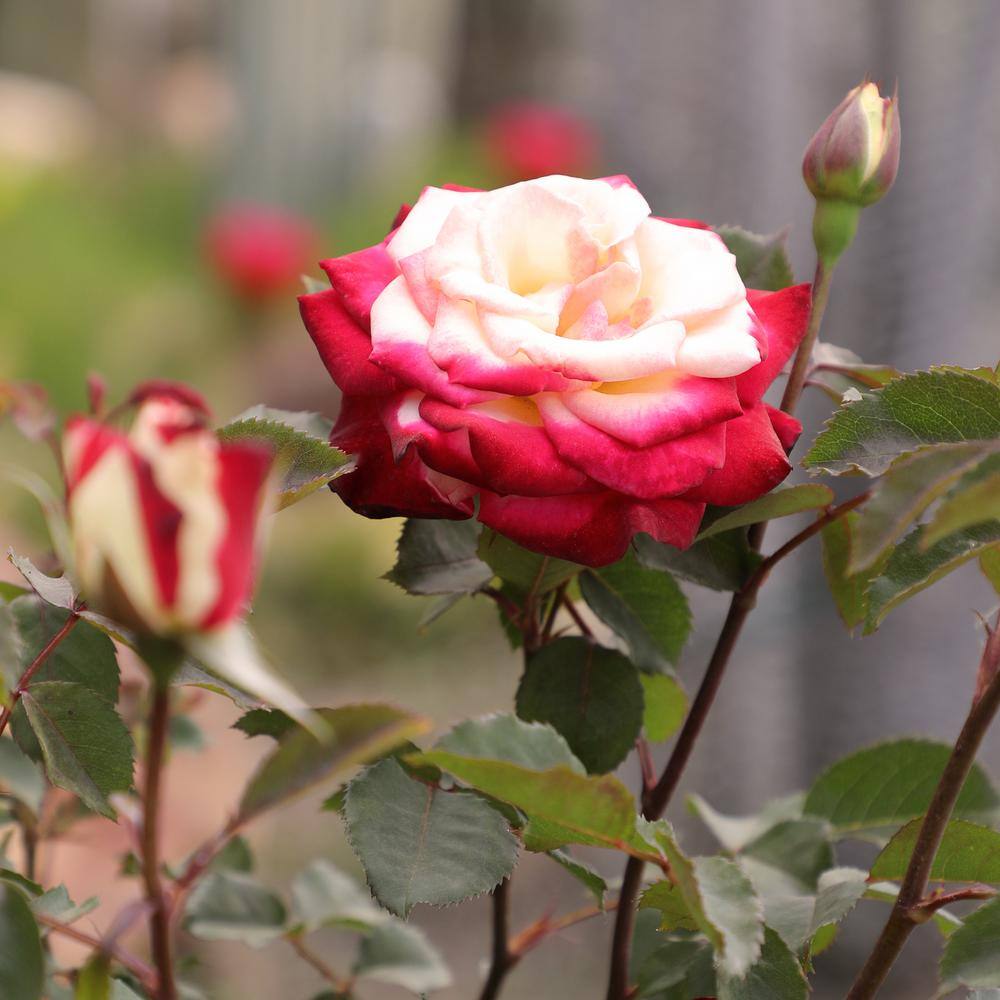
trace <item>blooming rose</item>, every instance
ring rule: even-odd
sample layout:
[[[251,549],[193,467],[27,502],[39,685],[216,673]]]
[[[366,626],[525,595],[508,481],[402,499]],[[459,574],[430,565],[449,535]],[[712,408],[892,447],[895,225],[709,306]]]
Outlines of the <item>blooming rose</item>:
[[[747,291],[723,242],[699,223],[651,218],[648,203],[626,178],[587,180],[553,176],[488,192],[428,187],[383,243],[322,264],[333,288],[300,298],[305,323],[344,399],[331,440],[358,457],[357,469],[332,485],[349,506],[371,518],[398,515],[464,518],[476,513],[480,521],[533,550],[593,566],[619,559],[637,531],[682,548],[692,543],[706,504],[739,505],[771,489],[790,471],[786,454],[801,429],[796,421],[760,400],[802,337],[808,310],[808,286],[769,293]]]
[[[273,457],[269,448],[253,442],[222,443],[206,425],[207,409],[193,391],[160,385],[142,403],[129,434],[91,419],[76,417],[68,422],[63,443],[68,509],[78,583],[88,604],[142,630],[160,634],[216,630],[242,614],[254,584],[259,521],[266,505],[266,484]]]
[[[236,296],[251,301],[262,301],[284,293],[297,284],[303,271],[311,265],[318,242],[317,234],[306,221],[288,212],[269,206],[237,203],[222,209],[209,221],[205,234],[205,251],[217,274]]]
[[[486,125],[486,149],[493,164],[504,178],[512,181],[532,179],[555,173],[573,173],[587,171],[594,161],[597,144],[596,136],[588,124],[567,109],[558,106],[532,102],[521,102],[504,106],[493,113]]]

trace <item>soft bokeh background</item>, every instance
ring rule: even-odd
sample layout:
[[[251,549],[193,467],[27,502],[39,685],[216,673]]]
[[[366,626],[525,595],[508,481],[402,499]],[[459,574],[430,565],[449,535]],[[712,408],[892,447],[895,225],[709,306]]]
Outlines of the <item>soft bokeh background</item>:
[[[829,110],[865,73],[900,88],[904,138],[900,180],[885,202],[867,212],[835,288],[824,338],[908,370],[937,362],[995,363],[1000,345],[1000,191],[995,164],[1000,142],[1000,5],[991,0],[838,0],[700,0],[465,0],[0,0],[0,376],[43,382],[64,412],[83,406],[85,373],[100,370],[117,398],[141,377],[170,376],[195,381],[224,419],[254,402],[335,413],[337,398],[298,320],[293,288],[273,299],[248,301],[235,294],[205,258],[207,221],[225,204],[249,201],[299,212],[318,230],[319,256],[332,256],[379,240],[399,205],[428,183],[496,184],[504,168],[484,142],[484,123],[507,101],[539,101],[565,108],[583,121],[598,143],[590,173],[631,173],[659,214],[700,217],[768,232],[787,226],[798,275],[811,274],[810,200],[798,176],[801,148]],[[847,638],[817,577],[812,549],[768,586],[685,783],[727,812],[754,811],[768,796],[800,788],[841,752],[889,734],[927,733],[951,741],[964,715],[980,641],[973,610],[990,608],[991,594],[969,569],[896,612],[875,638]],[[424,608],[379,577],[390,567],[398,523],[359,521],[325,491],[278,518],[255,617],[259,633],[288,674],[320,704],[383,697],[428,713],[442,726],[466,715],[509,707],[518,673],[488,607],[469,602],[423,633],[416,626]],[[168,785],[169,846],[178,857],[220,823],[260,749],[225,729],[234,717],[229,705],[204,697],[191,710],[209,734],[207,757],[177,752]],[[528,958],[510,979],[507,995],[522,1000],[602,997],[609,923],[599,920],[568,932]],[[312,996],[322,983],[281,944],[262,952],[185,942],[204,962],[192,975],[220,999]],[[251,831],[265,879],[279,887],[312,856],[323,854],[357,871],[335,815],[317,813],[316,796]],[[50,851],[45,864],[79,896],[98,889],[118,900],[137,890],[116,877],[109,826],[93,822]],[[414,914],[451,963],[457,978],[447,1000],[472,997],[486,943],[486,904]],[[515,924],[581,904],[577,887],[545,859],[527,858],[514,881]],[[818,962],[817,997],[841,997],[885,911],[867,902],[848,920],[839,944]],[[932,995],[936,938],[927,929],[915,937],[884,995],[902,1000]],[[38,556],[45,548],[43,529],[28,500],[7,486],[0,490],[0,542]],[[681,669],[693,689],[722,612],[721,600],[695,593],[697,630]],[[0,430],[0,458],[50,467]],[[673,812],[692,850],[711,846],[677,801]],[[347,964],[351,941],[332,935],[323,947],[333,964]],[[828,407],[816,398],[804,410],[814,430]],[[1000,774],[1000,739],[993,737],[983,756]],[[392,987],[367,986],[364,1000],[403,996]]]

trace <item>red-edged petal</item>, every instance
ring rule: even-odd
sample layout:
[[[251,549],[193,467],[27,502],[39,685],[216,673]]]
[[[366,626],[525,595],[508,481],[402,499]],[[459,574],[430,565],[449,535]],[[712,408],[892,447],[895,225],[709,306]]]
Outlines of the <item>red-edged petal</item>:
[[[646,503],[636,502],[609,491],[598,493],[532,498],[517,496],[500,497],[485,491],[481,496],[479,518],[482,522],[533,551],[590,566],[602,566],[615,562],[623,556],[634,534],[645,531],[660,540],[679,547],[687,547],[695,537],[704,509],[703,503],[673,499]]]
[[[67,496],[71,495],[76,486],[82,481],[105,453],[112,447],[129,447],[126,436],[117,430],[102,423],[79,416],[74,416],[67,421],[63,439],[64,460]]]
[[[414,449],[408,449],[396,462],[389,436],[380,418],[378,402],[369,398],[346,397],[343,403],[340,416],[331,434],[331,442],[346,451],[357,456],[356,469],[332,481],[331,487],[354,511],[371,518],[409,516],[463,519],[472,514],[473,506],[471,499],[454,502],[448,499],[447,484],[442,484],[430,471]]]
[[[743,412],[736,394],[735,382],[733,378],[711,379],[670,372],[625,383],[606,383],[601,390],[587,390],[562,394],[561,398],[566,407],[580,419],[633,447],[644,448],[732,419]]]
[[[227,515],[226,530],[216,556],[219,590],[216,603],[201,624],[203,628],[211,628],[225,623],[242,613],[251,594],[255,576],[257,528],[264,498],[265,487],[274,457],[271,449],[247,442],[223,445],[218,454],[219,467],[218,494]]]
[[[366,331],[370,331],[370,317],[372,304],[385,287],[398,275],[398,269],[382,243],[336,258],[321,261],[320,265],[327,274],[332,286],[340,295],[344,305],[350,314]]]
[[[685,494],[685,498],[725,506],[739,505],[753,500],[766,493],[787,477],[791,469],[785,450],[773,427],[767,409],[761,404],[749,410],[742,416],[726,423],[726,455],[724,467],[712,474],[699,486]]]
[[[160,602],[166,608],[172,608],[176,599],[180,572],[179,549],[178,545],[180,528],[183,518],[182,511],[161,493],[155,482],[151,464],[130,448],[128,453],[138,492],[147,546],[156,582]]]
[[[761,363],[736,378],[740,401],[749,406],[759,401],[795,351],[804,336],[808,321],[811,302],[810,285],[804,284],[786,288],[775,292],[748,291],[748,300],[767,339],[767,353]]]
[[[703,230],[712,230],[709,224],[699,220],[683,218],[655,217],[665,222],[678,226]]]
[[[496,416],[490,414],[490,403],[480,408],[459,409],[430,399],[424,399],[419,410],[426,421],[443,432],[463,432],[478,473],[477,479],[469,479],[498,494],[517,494],[527,496],[548,496],[599,489],[588,477],[560,457],[543,426],[508,418],[501,412]],[[436,468],[441,467],[429,456],[425,459]]]
[[[537,397],[537,403],[547,430],[559,454],[593,479],[623,494],[642,499],[654,499],[678,495],[703,482],[712,471],[721,468],[726,458],[726,429],[732,422],[710,426],[699,431],[646,448],[634,448],[579,419],[564,404],[560,397],[548,394]]]
[[[298,297],[301,316],[325,366],[336,384],[346,393],[353,395],[381,395],[395,391],[397,384],[394,377],[368,359],[372,349],[371,339],[346,309],[337,291],[331,289]]]
[[[764,405],[772,425],[782,445],[787,453],[791,451],[802,431],[802,425],[798,420],[783,411],[764,403]]]

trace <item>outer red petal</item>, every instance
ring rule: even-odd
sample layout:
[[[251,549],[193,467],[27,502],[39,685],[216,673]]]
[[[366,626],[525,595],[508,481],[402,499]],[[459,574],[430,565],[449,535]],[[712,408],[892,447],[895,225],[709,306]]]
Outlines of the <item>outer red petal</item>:
[[[319,264],[327,274],[332,286],[339,294],[348,312],[366,331],[370,332],[370,317],[372,304],[385,287],[398,275],[398,269],[382,243],[341,257],[324,260]]]
[[[381,395],[394,391],[397,386],[396,379],[368,359],[372,349],[370,336],[349,313],[337,292],[332,289],[299,297],[300,312],[306,327],[315,344],[323,362],[333,379],[343,392],[354,395]]]
[[[128,455],[136,482],[148,549],[161,603],[165,608],[172,608],[175,602],[180,571],[178,542],[183,515],[179,508],[161,493],[155,482],[150,463],[129,447]]]
[[[791,469],[783,446],[773,427],[767,410],[763,404],[749,410],[742,416],[726,423],[726,459],[723,467],[710,475],[702,484],[685,494],[685,498],[718,505],[733,506],[748,502],[769,491],[786,477]]]
[[[781,410],[766,404],[764,404],[773,428],[786,452],[790,452],[794,446],[802,430],[802,425],[798,420]]]
[[[406,516],[464,519],[473,512],[471,499],[457,504],[448,501],[433,484],[428,469],[414,449],[408,449],[398,462],[394,458],[390,439],[379,417],[377,401],[370,398],[345,397],[339,418],[331,434],[331,442],[344,450],[357,456],[356,469],[334,480],[330,486],[354,511],[371,518]]]
[[[481,497],[479,518],[482,522],[534,551],[591,566],[602,566],[615,562],[623,556],[634,534],[645,531],[662,541],[681,547],[688,546],[696,535],[705,504],[675,499],[645,503],[633,501],[607,490],[601,493],[538,498],[513,496],[500,497],[484,492]]]
[[[274,457],[271,449],[250,443],[234,443],[223,446],[219,453],[219,468],[218,493],[227,514],[226,530],[217,555],[219,593],[217,602],[200,625],[204,628],[218,626],[237,616],[243,611],[251,593],[255,576],[257,524],[262,511],[264,490]]]
[[[804,284],[786,288],[776,292],[748,291],[748,299],[767,338],[767,353],[762,362],[736,378],[740,400],[746,406],[758,403],[797,348],[805,333],[811,304],[810,285]]]

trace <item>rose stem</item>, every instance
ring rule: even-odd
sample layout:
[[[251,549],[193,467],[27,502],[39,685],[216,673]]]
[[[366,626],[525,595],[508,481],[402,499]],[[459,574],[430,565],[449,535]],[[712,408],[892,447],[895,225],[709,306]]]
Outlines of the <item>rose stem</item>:
[[[513,952],[508,947],[510,896],[510,881],[506,877],[492,892],[492,958],[489,973],[480,995],[480,1000],[495,1000],[499,996],[504,979],[521,957]]]
[[[151,952],[160,977],[156,1000],[176,1000],[177,996],[172,960],[169,905],[160,876],[159,833],[159,817],[162,774],[170,714],[170,693],[168,684],[156,678],[153,682],[153,697],[149,720],[144,792],[143,796],[144,810],[142,836],[142,866],[147,898],[152,908],[150,923]]]
[[[113,942],[107,942],[45,914],[36,913],[35,917],[38,923],[57,933],[72,939],[112,958],[136,976],[146,990],[152,991],[156,982],[155,971],[144,962]]]
[[[958,798],[986,732],[1000,708],[1000,612],[993,627],[987,626],[987,639],[979,669],[979,684],[966,719],[936,788],[924,819],[898,895],[886,924],[869,957],[849,992],[847,1000],[866,1000],[875,996],[884,981],[910,934],[917,925],[926,921],[935,901],[923,899],[934,859]]]
[[[796,353],[792,368],[781,400],[780,409],[791,415],[796,408],[802,393],[812,358],[813,351],[828,302],[835,265],[835,260],[827,263],[819,257],[812,286],[812,302],[806,333]]]
[[[29,685],[34,676],[57,647],[69,633],[79,619],[79,614],[71,611],[68,618],[62,626],[37,655],[21,676],[11,693],[8,702],[0,712],[0,736],[5,731],[14,708]]]
[[[826,515],[809,528],[805,537],[797,536],[764,561],[745,586],[734,594],[721,631],[695,698],[661,778],[650,792],[643,795],[643,815],[648,819],[657,819],[663,814],[686,766],[720,687],[729,660],[747,618],[755,605],[758,590],[777,561],[825,524],[848,510],[835,507],[835,516]],[[613,937],[607,1000],[625,1000],[628,995],[628,968],[635,917],[635,904],[642,878],[642,862],[630,856],[625,869]],[[818,259],[812,287],[812,302],[806,333],[797,351],[781,403],[781,409],[791,415],[797,407],[809,368],[813,350],[828,302],[835,261]],[[764,540],[766,521],[751,526],[748,536],[749,547],[759,552]],[[868,497],[864,494],[853,502],[853,507]]]

